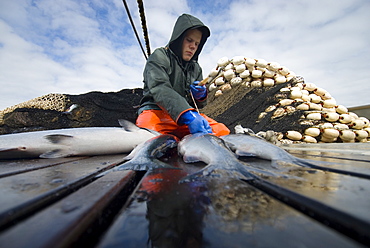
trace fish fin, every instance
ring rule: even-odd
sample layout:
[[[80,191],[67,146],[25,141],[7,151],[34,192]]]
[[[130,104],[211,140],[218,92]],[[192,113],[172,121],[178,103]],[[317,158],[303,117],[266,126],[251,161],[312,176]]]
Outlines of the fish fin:
[[[158,136],[162,134],[158,132],[147,128],[140,128],[143,129],[151,133],[156,136]]]
[[[124,160],[127,161],[133,159],[138,152],[144,147],[146,142],[145,141],[141,143],[134,147],[133,151],[132,149],[131,151],[125,158],[124,156]]]
[[[127,131],[130,132],[134,132],[140,130],[140,128],[133,123],[127,120],[123,119],[119,119],[118,121],[121,127]]]
[[[74,137],[75,136],[70,135],[58,134],[52,134],[50,135],[46,135],[45,138],[46,139],[50,142],[54,144],[59,144],[66,140],[68,140]]]
[[[191,163],[200,162],[200,161],[197,156],[192,155],[188,155],[184,154],[183,159],[184,162],[187,163]]]
[[[227,169],[220,168],[220,166],[215,164],[209,164],[201,170],[185,177],[180,180],[179,183],[183,183],[195,181],[202,180],[206,179],[206,177],[219,177],[226,176],[239,179],[246,180],[250,180],[255,178],[256,177],[252,174],[246,169],[245,168]]]
[[[70,156],[74,155],[70,152],[65,150],[59,149],[54,149],[56,150],[52,150],[44,153],[39,156],[41,158],[61,158]]]
[[[271,159],[271,166],[272,168],[279,169],[280,166],[278,165],[281,164],[283,161],[273,159],[272,161]]]
[[[26,147],[14,147],[12,148],[0,148],[0,152],[8,152],[17,151],[26,150]]]
[[[126,131],[130,132],[134,132],[142,129],[146,130],[156,136],[158,136],[162,134],[158,132],[150,129],[145,128],[141,128],[137,126],[133,123],[127,120],[123,119],[119,119],[118,121],[121,127]]]
[[[226,145],[231,151],[235,152],[237,149],[236,145],[233,144],[233,143],[223,140]]]
[[[245,152],[241,150],[237,150],[236,149],[235,154],[242,157],[256,157],[256,155],[252,153]]]

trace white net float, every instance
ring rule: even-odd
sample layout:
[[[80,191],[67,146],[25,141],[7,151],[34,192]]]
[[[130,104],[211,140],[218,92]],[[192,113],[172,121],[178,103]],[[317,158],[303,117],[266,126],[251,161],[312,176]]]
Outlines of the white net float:
[[[285,76],[275,76],[275,81],[277,84],[281,84],[286,82],[287,81]]]
[[[236,76],[234,72],[234,70],[230,69],[228,71],[227,69],[224,73],[224,76],[227,81],[229,81]]]
[[[311,128],[307,128],[304,132],[304,134],[305,134],[309,136],[315,137],[319,136],[321,132],[319,128],[313,127],[309,127]]]
[[[314,137],[307,135],[303,135],[302,140],[303,142],[310,143],[317,143],[317,141]]]
[[[230,82],[231,85],[234,86],[241,84],[243,79],[239,77],[235,77],[231,79]]]
[[[272,71],[276,71],[274,72],[278,71],[279,68],[281,68],[280,64],[276,62],[271,62],[267,64],[267,69],[271,70]]]
[[[264,68],[266,68],[268,63],[266,60],[262,59],[256,59],[256,66]]]
[[[214,83],[218,86],[223,85],[225,82],[223,78],[224,77],[220,77],[216,79]]]
[[[292,130],[293,131],[287,131],[286,136],[289,139],[294,141],[298,141],[302,139],[302,134],[300,132]]]
[[[256,63],[256,60],[251,58],[246,58],[245,61],[245,65],[249,68],[250,67],[254,67]]]
[[[227,65],[228,63],[229,65],[229,59],[227,57],[223,57],[221,58],[217,61],[217,65],[220,67],[223,67]]]
[[[269,78],[265,79],[263,82],[263,86],[265,87],[269,87],[274,86],[275,82],[273,79]]]
[[[244,63],[245,62],[245,58],[242,56],[236,56],[232,58],[232,63],[235,65],[239,65]]]
[[[235,67],[235,72],[237,73],[241,73],[245,71],[246,69],[246,68],[245,64],[241,64],[236,66]]]

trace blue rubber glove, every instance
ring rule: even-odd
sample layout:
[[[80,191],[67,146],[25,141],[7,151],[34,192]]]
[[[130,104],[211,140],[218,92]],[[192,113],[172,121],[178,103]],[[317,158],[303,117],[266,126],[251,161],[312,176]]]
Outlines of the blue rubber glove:
[[[194,81],[190,86],[190,90],[195,99],[198,100],[204,99],[207,95],[207,90],[205,86],[199,86],[199,81]]]
[[[181,124],[184,124],[188,125],[189,130],[191,134],[198,133],[203,133],[207,134],[208,133],[212,133],[212,130],[207,120],[198,113],[199,112],[189,110],[181,115],[178,122]]]

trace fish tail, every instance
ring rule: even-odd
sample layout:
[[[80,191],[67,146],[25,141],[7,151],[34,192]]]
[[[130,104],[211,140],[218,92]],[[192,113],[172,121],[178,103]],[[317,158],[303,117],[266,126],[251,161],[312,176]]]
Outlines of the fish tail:
[[[195,173],[189,175],[185,177],[180,180],[180,183],[192,182],[193,181],[203,180],[208,177],[223,177],[221,176],[226,175],[229,177],[231,177],[244,180],[251,180],[256,178],[257,177],[245,168],[245,165],[239,163],[235,163],[229,168],[225,168],[221,166],[219,165],[221,164],[211,164],[213,163],[209,164],[201,170]]]
[[[235,171],[237,174],[238,179],[247,180],[252,180],[256,178],[256,176],[252,173],[251,172],[251,171],[247,169],[246,165],[242,164],[239,164],[236,170]],[[239,177],[238,175],[239,173]]]
[[[296,165],[304,167],[310,167],[307,165],[306,164],[294,159],[272,159],[271,162],[271,167],[278,170],[284,170],[284,165]]]
[[[141,161],[131,160],[122,164],[115,168],[116,172],[118,170],[128,170],[143,171],[147,171],[151,169],[165,168],[166,169],[179,169],[179,168],[171,166],[157,159],[152,159],[154,160],[149,159],[141,160],[143,159],[139,160]]]
[[[303,159],[298,158],[294,158],[292,162],[304,167],[307,167],[314,168],[316,165],[310,162]]]
[[[174,167],[166,163],[161,161],[162,160],[154,159],[152,160],[150,160],[150,167],[148,168],[159,169],[157,168],[172,169],[182,169],[180,168]]]
[[[298,165],[304,167],[311,168],[313,164],[303,159],[298,158],[288,154],[288,156],[285,156],[274,159],[271,160],[271,166],[276,169],[281,169],[281,165],[286,164],[293,164]]]

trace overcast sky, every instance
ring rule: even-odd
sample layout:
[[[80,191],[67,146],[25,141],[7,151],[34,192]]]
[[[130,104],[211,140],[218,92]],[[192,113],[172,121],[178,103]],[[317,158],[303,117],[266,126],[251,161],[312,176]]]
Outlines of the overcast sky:
[[[369,96],[370,92],[370,0],[231,0],[227,1],[221,0],[143,0],[144,4],[151,49],[166,45],[177,17],[183,13],[189,13],[201,19],[211,30],[211,35],[204,48],[199,60],[205,77],[216,64],[218,59],[225,56],[230,58],[240,55],[247,57],[264,59],[270,62],[275,61],[304,77],[306,81],[326,89],[340,104],[350,107],[370,104]],[[4,108],[50,93],[80,94],[92,91],[118,91],[124,88],[142,87],[142,72],[146,61],[131,28],[122,0],[65,0],[61,1],[39,0],[18,0],[14,1],[0,0],[0,110]],[[141,38],[142,34],[136,0],[127,0]]]

